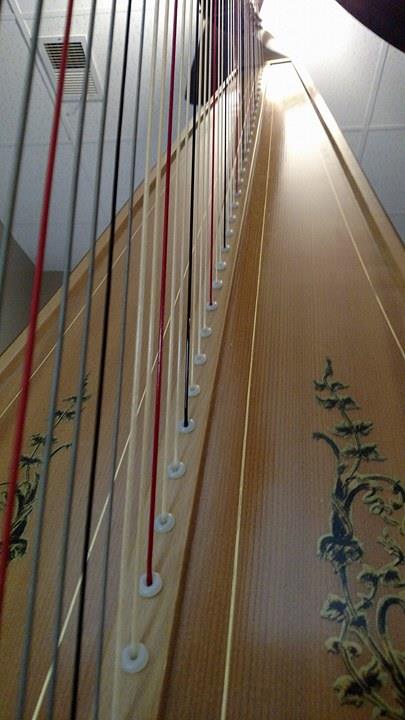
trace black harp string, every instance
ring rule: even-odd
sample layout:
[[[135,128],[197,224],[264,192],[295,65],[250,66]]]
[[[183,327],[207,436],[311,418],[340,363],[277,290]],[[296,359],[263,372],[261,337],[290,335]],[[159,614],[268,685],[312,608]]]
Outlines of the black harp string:
[[[39,36],[42,19],[44,0],[38,0],[33,19],[27,64],[25,74],[21,100],[21,107],[18,118],[15,145],[16,149],[12,166],[10,188],[7,200],[3,224],[2,241],[0,247],[0,324],[4,305],[6,272],[11,242],[11,238],[17,201],[21,168],[31,100]],[[2,10],[2,0],[0,0],[0,13]]]
[[[143,0],[141,22],[139,47],[137,57],[137,72],[131,159],[131,170],[129,186],[129,190],[126,250],[126,258],[124,272],[124,282],[122,298],[121,322],[119,356],[117,378],[117,397],[115,405],[113,438],[112,445],[112,464],[110,477],[106,535],[102,569],[101,613],[97,638],[94,720],[99,720],[100,710],[102,666],[108,583],[108,572],[110,560],[112,533],[112,524],[114,505],[114,493],[117,468],[118,450],[123,382],[124,363],[125,359],[128,297],[130,278],[133,208],[132,198],[135,190],[135,184],[137,157],[137,144],[140,109],[140,99],[142,80],[147,0]]]
[[[132,4],[132,0],[129,0],[127,10],[120,93],[115,154],[108,250],[105,297],[104,301],[100,358],[98,383],[96,401],[95,422],[91,456],[91,464],[86,505],[85,530],[81,562],[81,573],[82,579],[79,596],[78,615],[76,634],[76,642],[70,713],[70,720],[76,720],[78,711],[80,675],[86,594],[87,586],[88,558],[96,481],[96,474],[102,415],[102,410],[107,353],[112,285],[112,277],[114,242],[117,208],[117,203],[121,148],[121,141],[125,100],[125,92],[127,72]]]
[[[80,360],[79,377],[76,394],[77,398],[77,409],[74,427],[71,455],[69,466],[67,483],[68,489],[63,525],[62,538],[68,538],[70,534],[74,485],[78,456],[78,452],[81,424],[81,416],[83,397],[83,391],[86,375],[87,354],[89,341],[91,313],[94,283],[97,235],[97,231],[104,150],[104,142],[109,91],[115,18],[116,0],[113,0],[110,15],[110,21],[106,56],[104,90],[99,130],[94,199],[90,237],[92,238],[87,276],[87,284],[85,296],[83,328],[80,352]],[[58,659],[61,634],[62,616],[62,606],[66,581],[68,543],[64,543],[60,569],[60,580],[58,584],[58,620],[55,624],[53,646],[57,650],[53,660]],[[53,669],[56,678],[56,665]]]
[[[223,154],[223,250],[227,248],[226,236],[227,228],[227,169],[228,155],[227,151],[228,141],[227,137],[228,125],[228,110],[227,106],[228,96],[228,89],[229,69],[228,56],[229,34],[228,36],[229,24],[228,9],[226,4],[228,0],[221,0],[223,4],[222,9],[223,24],[222,33],[223,38],[222,53],[224,88],[224,95],[223,99],[224,107],[224,131]]]
[[[93,45],[97,0],[93,0],[90,13],[88,29],[88,46],[79,112],[78,131],[74,151],[74,161],[70,192],[70,205],[67,228],[61,300],[59,312],[57,341],[56,345],[48,413],[48,420],[42,472],[39,484],[38,503],[38,519],[33,544],[33,558],[28,603],[17,705],[17,717],[24,715],[32,641],[36,600],[42,544],[42,538],[46,504],[48,479],[52,456],[52,442],[54,421],[60,380],[69,291],[69,283],[71,268],[81,159],[87,103],[87,93],[90,71],[91,53]],[[54,701],[58,664],[58,644],[53,637],[50,685],[47,708],[47,719],[53,718]],[[63,576],[59,573],[56,598],[55,631],[60,625],[63,601]],[[65,566],[68,539],[64,532],[62,538],[61,568]],[[65,516],[69,509],[70,485],[68,481],[68,487],[65,508]]]
[[[193,109],[192,142],[191,167],[190,198],[189,233],[188,256],[188,267],[187,299],[186,322],[185,363],[184,394],[184,402],[183,406],[184,412],[183,423],[185,428],[189,428],[189,397],[190,375],[191,351],[192,298],[193,260],[194,211],[196,148],[197,103],[198,93],[198,73],[196,70],[193,80],[194,84],[193,93]],[[195,51],[195,58],[197,58],[199,37],[200,13],[199,0],[196,0],[196,8],[195,39],[194,43]]]
[[[245,88],[246,82],[245,71],[246,67],[245,58],[245,45],[244,41],[245,27],[245,0],[241,0],[240,7],[240,35],[239,39],[240,45],[240,58],[241,100],[241,160],[242,166],[244,161],[246,149],[245,144]]]

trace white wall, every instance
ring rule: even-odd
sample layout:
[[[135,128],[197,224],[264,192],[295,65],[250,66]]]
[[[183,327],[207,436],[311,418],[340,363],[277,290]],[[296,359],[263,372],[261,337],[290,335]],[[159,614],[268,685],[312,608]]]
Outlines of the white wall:
[[[11,238],[6,274],[6,278],[4,290],[4,302],[0,330],[0,354],[4,351],[10,344],[24,329],[28,322],[34,271],[34,265],[15,240]],[[43,274],[40,303],[41,309],[59,287],[61,282],[61,272],[48,271]],[[2,227],[0,222],[0,244],[1,242]]]
[[[265,26],[277,39],[281,48],[303,62],[343,131],[351,147],[394,224],[405,243],[405,55],[387,44],[357,21],[334,0],[264,0],[262,11]]]
[[[7,0],[13,7],[13,13],[5,0],[0,23],[0,219],[4,217],[13,159],[15,151],[16,121],[19,111],[25,68],[28,56],[27,42],[32,24],[35,0]],[[18,201],[13,232],[15,238],[30,258],[35,256],[43,184],[52,116],[54,90],[48,80],[41,61],[38,61],[32,95]],[[78,103],[63,102],[63,120],[60,132],[47,246],[46,269],[58,270],[63,266],[75,141],[79,108]],[[101,102],[87,102],[87,114],[81,167],[75,237],[74,265],[89,248],[101,108]],[[112,72],[105,139],[101,197],[98,227],[98,234],[108,225],[109,221],[122,57],[127,3],[123,0],[118,0],[117,7]],[[141,0],[134,0],[122,145],[118,206],[123,205],[129,195],[130,155],[136,86],[137,59],[141,16]],[[147,23],[136,177],[139,183],[144,176],[145,147],[148,95],[151,82],[151,49],[154,2],[150,0],[147,5]],[[104,86],[106,52],[112,1],[99,0],[98,4],[93,55],[99,78]],[[45,0],[40,35],[63,35],[65,0]],[[155,163],[158,117],[157,109],[160,83],[164,82],[166,107],[168,80],[162,76],[162,45],[163,11],[159,21],[160,36],[157,67],[157,84],[155,97],[153,157]],[[90,0],[76,0],[71,35],[88,35]],[[185,122],[186,102],[182,100],[182,110]]]

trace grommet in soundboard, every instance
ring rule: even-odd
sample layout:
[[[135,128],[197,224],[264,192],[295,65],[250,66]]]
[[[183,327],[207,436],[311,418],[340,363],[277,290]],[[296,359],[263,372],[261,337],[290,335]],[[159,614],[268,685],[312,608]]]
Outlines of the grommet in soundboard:
[[[143,643],[138,643],[134,646],[128,645],[123,650],[121,656],[121,666],[123,671],[132,674],[142,671],[148,663],[149,659],[149,653],[146,647]]]
[[[204,365],[207,361],[207,355],[204,353],[196,353],[194,356],[194,364],[198,366]]]
[[[175,526],[175,520],[174,516],[170,513],[162,513],[155,518],[154,527],[155,531],[161,534],[167,533],[171,531]]]
[[[163,586],[162,581],[160,575],[156,572],[152,572],[152,583],[148,585],[147,582],[147,577],[146,573],[141,576],[139,580],[139,584],[138,589],[139,595],[144,598],[152,598],[156,596],[161,590]]]
[[[178,479],[184,476],[186,469],[185,463],[181,461],[173,462],[168,465],[168,469],[167,474],[168,474],[168,478],[173,479]]]
[[[205,326],[201,328],[200,332],[200,336],[203,338],[207,338],[211,336],[212,334],[212,328],[208,326]]]
[[[194,431],[196,424],[195,426],[195,421],[191,418],[189,418],[187,424],[185,424],[184,420],[179,421],[178,425],[178,429],[180,433],[184,434],[188,434]]]

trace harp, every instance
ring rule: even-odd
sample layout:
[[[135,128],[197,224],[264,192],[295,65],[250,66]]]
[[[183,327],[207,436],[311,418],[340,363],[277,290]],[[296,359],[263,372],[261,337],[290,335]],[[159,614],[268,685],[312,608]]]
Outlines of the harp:
[[[306,72],[286,59],[265,64],[257,6],[246,0],[156,0],[87,11],[87,53],[78,96],[66,224],[57,224],[64,259],[62,288],[39,310],[46,243],[55,239],[51,205],[64,113],[69,111],[64,88],[77,69],[72,43],[80,29],[72,1],[66,5],[39,219],[38,246],[29,325],[0,357],[1,409],[1,703],[0,718],[140,720],[183,718],[324,717],[329,720],[343,716],[331,690],[339,662],[344,664],[336,694],[361,710],[396,719],[403,717],[402,555],[405,490],[401,479],[405,342],[405,260],[403,247]],[[43,10],[39,3],[33,20],[18,137],[3,222],[1,280],[6,301],[7,253],[13,240],[26,133]],[[80,185],[90,131],[96,132],[91,222],[79,223]],[[88,94],[95,45],[105,42],[105,68],[99,66],[102,100],[95,111]],[[327,638],[319,608],[327,596],[323,616],[337,619],[343,634],[328,645],[334,657],[327,663],[322,645]],[[89,250],[75,265],[74,242],[86,223]],[[380,469],[382,456],[389,456],[389,468]],[[358,417],[357,400],[367,417]]]

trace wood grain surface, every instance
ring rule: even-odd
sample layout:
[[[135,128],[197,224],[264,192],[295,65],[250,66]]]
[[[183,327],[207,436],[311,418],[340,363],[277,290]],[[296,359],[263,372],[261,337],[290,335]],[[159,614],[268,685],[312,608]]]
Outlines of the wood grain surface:
[[[131,683],[129,678],[122,684],[122,705],[118,717],[111,718],[110,703],[131,386],[135,322],[129,322],[119,452],[121,461],[116,478],[104,648],[102,720],[262,720],[367,720],[370,708],[340,707],[331,687],[343,670],[340,657],[325,654],[324,641],[337,630],[319,615],[327,593],[340,590],[330,565],[316,556],[317,539],[328,530],[334,463],[328,450],[312,440],[312,432],[330,428],[331,419],[315,401],[312,380],[320,376],[327,356],[332,357],[338,378],[348,383],[366,418],[374,421],[376,441],[387,460],[383,471],[405,479],[403,439],[405,427],[405,301],[403,287],[404,250],[317,97],[290,63],[267,65],[257,156],[236,259],[236,246],[229,258],[221,309],[212,320],[216,347],[207,366],[194,377],[208,393],[191,404],[192,413],[204,428],[209,414],[208,434],[181,446],[194,471],[186,494],[179,483],[170,492],[170,503],[181,526],[176,540],[157,539],[158,568],[167,578],[172,570],[183,591],[179,602],[174,586],[142,615],[142,638],[152,643],[152,669]],[[111,461],[111,427],[114,404],[124,254],[125,220],[116,241],[107,377],[93,525],[80,692],[79,720],[89,720],[91,715],[95,649],[100,611],[100,570],[104,551]],[[26,718],[46,718],[45,704],[38,705],[50,668],[50,634],[60,553],[61,518],[68,458],[61,455],[50,476],[33,647]],[[85,409],[79,459],[80,475],[76,484],[64,613],[67,622],[61,651],[55,720],[68,720],[78,592],[80,588],[80,556],[94,414],[94,397]],[[6,609],[7,627],[1,638],[0,720],[13,719],[31,560],[31,548],[22,561],[11,564]],[[51,309],[39,337],[26,434],[43,430],[46,417],[56,330],[56,312]],[[79,280],[70,293],[60,399],[74,392],[83,319],[84,282]],[[5,475],[18,390],[20,346],[15,346],[4,360],[0,383],[1,475]],[[101,253],[97,266],[88,368],[90,394],[96,389],[106,257]],[[128,318],[136,318],[140,207],[136,207]],[[381,523],[361,512],[357,518],[366,542],[371,547]],[[404,623],[398,614],[392,634],[405,647]],[[234,261],[236,261],[224,335],[220,343]],[[185,158],[179,155],[172,169],[182,174]],[[27,534],[31,539],[35,510]],[[216,352],[222,347],[216,372]],[[159,688],[165,674],[163,698]],[[212,403],[210,389],[216,377]],[[67,428],[60,437],[69,440]]]
[[[109,330],[106,379],[92,527],[92,550],[89,563],[89,590],[87,596],[83,655],[82,690],[79,717],[87,717],[94,679],[94,662],[95,642],[100,615],[101,567],[105,542],[108,501],[112,459],[111,443],[117,379],[120,321],[125,265],[126,219],[124,209],[115,240],[111,318]],[[80,590],[80,561],[83,538],[98,372],[106,264],[104,235],[98,248],[91,313],[90,338],[87,363],[89,400],[83,413],[77,472],[75,485],[63,616],[66,625],[61,650],[56,712],[56,717],[67,717],[66,707],[70,701],[78,594]],[[54,621],[56,589],[61,551],[61,535],[69,460],[69,453],[61,453],[51,467],[48,485],[37,604],[32,645],[26,717],[45,717],[46,706],[40,699],[49,677],[52,625]],[[120,547],[128,440],[138,280],[142,203],[137,202],[134,211],[127,334],[118,456],[120,461],[115,484],[116,489],[113,522],[115,530],[109,571],[106,628],[106,644],[115,619],[119,569]],[[5,606],[5,624],[1,638],[1,657],[8,660],[2,665],[0,718],[7,720],[13,718],[23,637],[32,559],[32,540],[37,514],[35,505],[27,527],[28,553],[10,565]],[[45,431],[57,332],[57,312],[53,309],[46,315],[37,340],[24,446],[27,452],[31,433]],[[76,392],[84,320],[87,266],[87,257],[77,279],[74,275],[69,297],[64,350],[58,404]],[[0,379],[1,404],[0,419],[1,446],[0,469],[2,477],[6,476],[20,381],[22,352],[18,339],[3,358],[4,369]],[[156,201],[155,189],[152,185],[147,242],[151,242]],[[180,170],[180,191],[185,180],[183,171],[185,156],[174,165],[174,175]],[[71,441],[71,430],[65,425],[58,433],[58,440]],[[146,381],[145,358],[142,367],[142,388]],[[162,211],[162,194],[157,209]],[[147,281],[150,285],[150,266]]]
[[[340,658],[326,654],[324,642],[337,628],[319,616],[328,592],[339,593],[339,583],[330,565],[317,556],[317,539],[328,531],[334,464],[329,452],[311,439],[313,431],[327,430],[333,421],[315,401],[312,381],[321,375],[326,356],[332,357],[338,378],[348,383],[365,416],[375,422],[374,437],[387,460],[383,470],[405,480],[404,432],[405,428],[405,297],[373,233],[375,226],[364,213],[329,138],[292,64],[282,64],[267,70],[265,111],[258,165],[240,253],[225,336],[201,484],[201,494],[172,663],[166,686],[163,719],[264,720],[365,720],[371,716],[371,708],[340,707],[331,685],[345,671]],[[367,513],[358,515],[362,534],[381,560],[375,541],[382,524]],[[390,630],[399,643],[404,641],[403,615]],[[397,237],[397,254],[404,253]]]
[[[207,422],[244,210],[247,202],[255,146],[254,142],[246,159],[246,180],[240,200],[240,210],[223,278],[224,286],[213,294],[218,301],[218,311],[208,314],[213,336],[202,340],[202,349],[208,356],[207,365],[193,367],[192,380],[201,386],[201,397],[190,399],[190,411],[198,429],[190,436],[184,435],[179,439],[180,457],[187,465],[187,477],[170,483],[167,494],[168,508],[177,518],[176,532],[156,537],[155,568],[162,574],[165,591],[151,601],[140,600],[137,607],[139,640],[147,645],[151,658],[148,668],[138,676],[120,674],[118,717],[151,720],[157,715],[177,601]],[[86,597],[78,717],[84,720],[90,717],[94,699],[95,657],[101,610],[102,571],[111,488],[113,419],[117,389],[118,354],[126,252],[126,211],[125,207],[118,217],[114,248],[113,283],[100,445],[97,467]],[[80,569],[91,455],[105,285],[107,231],[98,242],[87,363],[89,400],[83,413],[77,472],[75,482],[63,616],[63,635],[61,639],[55,717],[61,720],[68,718],[72,684],[78,601],[81,585]],[[52,628],[55,617],[55,603],[61,554],[63,518],[67,488],[69,453],[60,453],[51,466],[47,489],[45,514],[25,718],[47,718],[47,696],[51,666]],[[101,718],[111,717],[111,701],[116,650],[116,618],[130,413],[136,320],[143,196],[141,187],[135,195],[133,206],[134,221],[131,248],[130,283],[122,405],[118,451],[119,465],[115,477],[111,551],[108,574],[106,619],[103,640],[102,694]],[[35,503],[24,536],[28,542],[27,554],[10,564],[0,653],[3,660],[0,681],[0,719],[7,720],[14,718],[32,562],[33,535],[39,509]],[[27,453],[31,434],[45,431],[57,332],[59,292],[42,314],[37,341],[24,445]],[[58,406],[63,405],[63,398],[76,393],[81,341],[84,323],[88,258],[85,258],[71,278]],[[6,476],[18,397],[24,341],[24,333],[2,357],[0,364],[0,421],[1,441],[0,474]],[[139,578],[145,568],[149,466],[143,479],[136,474],[135,508],[131,533],[139,550],[138,565],[134,568],[134,551],[128,557],[134,579]],[[154,216],[158,213],[157,229],[159,233],[163,204],[164,181],[158,197],[155,177],[151,189],[147,244],[151,246]],[[187,181],[185,166],[190,160],[190,143],[187,155],[181,140],[180,149],[173,157],[173,184],[178,174],[180,198]],[[149,251],[146,284],[143,347],[146,348],[148,325],[153,311],[157,322],[158,306],[151,306],[152,270]],[[171,237],[181,238],[183,226],[188,228],[189,192],[186,186],[185,201],[178,214],[176,227],[171,214]],[[135,468],[140,467],[141,433],[146,404],[154,394],[150,391],[140,401]],[[181,284],[186,298],[187,274],[176,269],[175,288],[179,292]],[[128,644],[131,614],[127,606],[121,644]],[[58,427],[58,441],[71,441],[71,426]],[[147,381],[146,350],[141,365],[141,396]],[[219,155],[217,184],[222,187],[223,156]],[[166,473],[161,451],[158,470],[159,482]],[[168,302],[165,320],[167,345],[170,318]],[[126,589],[128,602],[134,589],[130,579]],[[196,234],[196,258],[202,238],[201,231]],[[200,187],[199,203],[207,219],[209,209],[201,206],[202,192]],[[155,272],[159,278],[160,256],[157,252]],[[145,442],[150,457],[151,433]],[[170,435],[175,431],[177,418],[173,417]],[[198,331],[197,322],[192,324],[193,339]],[[164,372],[167,378],[168,355],[166,350]],[[185,311],[183,307],[180,322],[185,325]],[[139,489],[143,483],[145,493],[140,497]],[[155,364],[151,373],[152,384],[155,378]]]

